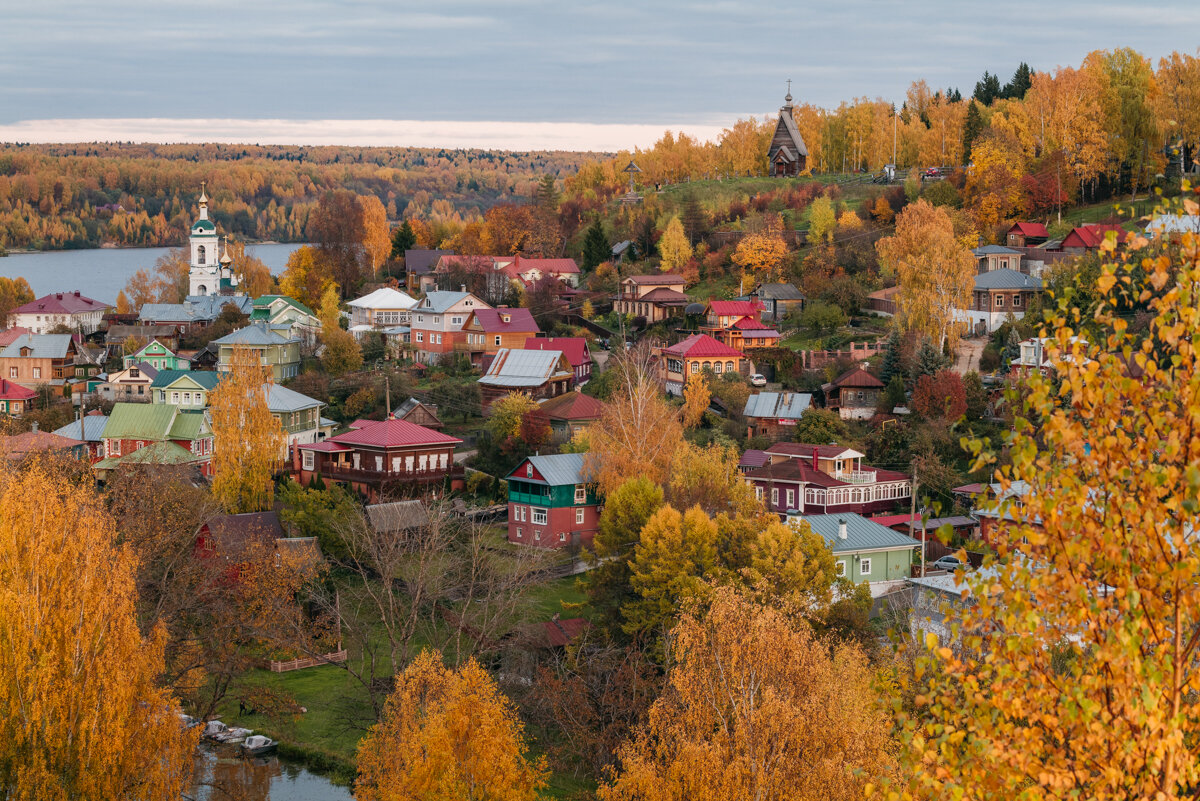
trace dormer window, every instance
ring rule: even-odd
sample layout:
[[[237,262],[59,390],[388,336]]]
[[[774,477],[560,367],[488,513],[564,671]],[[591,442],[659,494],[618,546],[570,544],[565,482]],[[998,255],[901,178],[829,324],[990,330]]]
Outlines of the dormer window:
[[[502,318],[503,322],[507,324],[511,322],[511,316],[509,315],[503,315]]]

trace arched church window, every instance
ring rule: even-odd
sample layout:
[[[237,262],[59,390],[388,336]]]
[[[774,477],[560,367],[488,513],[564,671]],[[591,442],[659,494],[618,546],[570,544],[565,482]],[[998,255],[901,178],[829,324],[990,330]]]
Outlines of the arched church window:
[[[197,247],[197,264],[206,264],[206,251],[205,246],[201,245]]]

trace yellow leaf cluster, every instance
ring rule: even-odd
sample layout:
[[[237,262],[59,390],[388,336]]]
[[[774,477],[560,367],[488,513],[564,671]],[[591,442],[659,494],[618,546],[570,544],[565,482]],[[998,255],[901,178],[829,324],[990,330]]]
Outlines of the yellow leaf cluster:
[[[287,442],[280,421],[269,412],[265,393],[269,375],[252,348],[235,348],[229,371],[211,393],[210,411],[213,431],[213,495],[227,511],[234,514],[258,511],[270,508],[274,495],[274,474],[287,454]]]

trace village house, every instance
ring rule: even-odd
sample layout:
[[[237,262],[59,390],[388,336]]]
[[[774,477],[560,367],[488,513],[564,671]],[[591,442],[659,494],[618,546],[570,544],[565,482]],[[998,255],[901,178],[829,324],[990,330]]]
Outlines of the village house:
[[[305,305],[287,295],[265,295],[253,300],[249,319],[250,323],[263,323],[286,337],[292,337],[300,339],[306,347],[315,347],[322,325],[320,319]]]
[[[490,305],[469,292],[430,291],[412,311],[410,316],[411,342],[418,360],[427,364],[434,364],[449,353],[466,351],[468,345],[463,328],[474,311],[491,309]]]
[[[843,420],[866,420],[874,416],[877,410],[881,393],[884,388],[883,382],[862,368],[858,367],[847,371],[831,382],[822,386],[825,396],[825,405],[829,410],[836,411]]]
[[[526,457],[506,478],[508,489],[508,538],[510,542],[547,548],[570,548],[574,550],[591,545],[599,521],[601,506],[593,485],[586,481],[584,474],[584,455],[576,453]]]
[[[0,351],[0,376],[27,387],[35,387],[47,384],[61,385],[66,379],[74,377],[78,348],[72,334],[23,334]]]
[[[789,90],[785,97],[785,101],[780,110],[776,126],[769,145],[767,158],[770,177],[797,177],[807,170],[807,148],[795,122],[789,84]]]
[[[463,292],[468,283],[473,289],[480,290],[482,295],[494,301],[507,295],[509,290],[523,285],[519,278],[509,270],[517,257],[502,257],[483,255],[458,255],[452,254],[440,256],[433,268],[433,274],[436,279],[438,290],[447,291],[457,287]]]
[[[1048,242],[1049,236],[1045,225],[1041,223],[1019,222],[1013,224],[1006,233],[1006,241],[1009,248],[1017,248],[1034,247]]]
[[[195,464],[207,477],[212,475],[211,461],[213,438],[211,427],[203,411],[186,409],[168,404],[119,403],[114,405],[102,434],[104,459],[93,465],[101,479],[128,459],[140,464]],[[154,451],[134,457],[137,452],[154,445]]]
[[[145,304],[139,309],[138,321],[140,325],[167,326],[182,334],[187,334],[194,330],[208,327],[218,318],[225,307],[232,306],[239,314],[248,316],[253,310],[252,299],[243,295],[224,296],[220,295],[207,295],[203,296],[189,296],[184,303],[174,304]]]
[[[681,395],[689,377],[694,373],[710,370],[717,375],[732,372],[747,376],[751,374],[751,363],[742,352],[728,346],[705,334],[695,334],[675,345],[662,349],[659,361],[659,379],[667,393]]]
[[[580,337],[528,337],[523,344],[525,350],[557,350],[564,353],[574,373],[574,386],[581,387],[589,381],[592,373],[593,361],[586,338]]]
[[[71,458],[83,459],[87,457],[87,447],[86,442],[39,430],[38,422],[34,422],[30,431],[10,436],[0,436],[0,453],[12,462],[22,462],[28,457],[42,455],[55,455]]]
[[[263,384],[262,388],[269,412],[279,421],[286,439],[285,456],[289,459],[298,459],[298,446],[322,441],[331,434],[333,426],[324,422],[320,412],[328,404],[277,384],[268,382]]]
[[[350,332],[359,338],[368,332],[409,325],[411,310],[417,305],[418,301],[406,293],[390,287],[382,287],[362,297],[352,300],[347,303],[350,308]]]
[[[417,536],[430,525],[429,509],[422,500],[414,499],[366,505],[364,510],[371,529],[378,535],[393,538],[411,538]]]
[[[110,324],[105,332],[105,343],[113,351],[123,350],[127,341],[132,339],[140,343],[148,343],[157,341],[172,353],[178,353],[180,335],[177,328],[170,326],[132,324]]]
[[[158,373],[156,369],[148,364],[138,363],[109,375],[106,380],[96,386],[95,394],[104,401],[150,402],[152,395],[151,386]]]
[[[410,249],[405,251],[404,258],[406,274],[406,287],[410,293],[418,295],[436,289],[436,278],[432,270],[440,257],[444,255],[451,255],[453,251],[434,249]]]
[[[440,431],[444,428],[444,424],[437,415],[437,406],[420,402],[419,400],[411,397],[396,408],[391,415],[393,419],[402,420],[436,431]]]
[[[680,314],[691,303],[691,299],[683,292],[686,282],[682,276],[674,274],[628,276],[621,281],[619,292],[614,298],[614,311],[619,314],[643,318],[650,325]]]
[[[984,245],[971,250],[977,261],[977,273],[981,274],[995,270],[1006,269],[1028,272],[1028,270],[1022,270],[1022,255],[1021,251],[998,245]]]
[[[497,400],[513,392],[525,393],[536,400],[551,398],[562,394],[570,390],[574,374],[562,351],[538,351],[502,348],[497,353],[483,376],[478,380],[482,395],[482,403],[485,409]]]
[[[972,499],[976,504],[971,511],[971,516],[979,522],[979,538],[993,548],[999,544],[999,529],[1005,526],[1024,526],[1040,531],[1042,524],[1040,518],[1028,516],[1023,509],[1032,490],[1026,481],[1013,481],[1006,487],[999,482],[980,487],[982,491]]]
[[[606,407],[603,402],[577,391],[572,391],[541,402],[538,410],[548,418],[553,436],[558,440],[566,441],[586,430],[601,417]]]
[[[956,310],[958,317],[968,323],[972,331],[982,334],[991,334],[1009,319],[1021,319],[1033,298],[1043,291],[1043,283],[1041,279],[1010,269],[998,269],[975,276],[971,308],[964,310]]]
[[[1118,223],[1098,223],[1074,227],[1062,240],[1059,249],[1071,255],[1079,255],[1098,250],[1110,233],[1114,236],[1117,244],[1124,244],[1131,234]]]
[[[902,473],[862,465],[863,453],[838,445],[822,445],[779,442],[766,449],[767,462],[761,467],[749,467],[744,470],[745,479],[755,488],[756,496],[765,502],[768,510],[782,516],[789,513],[808,514],[827,514],[849,512],[866,515],[890,511],[901,505],[907,506],[911,499],[912,486],[910,477]]]
[[[502,264],[501,268],[507,275],[517,278],[526,286],[532,286],[546,276],[551,276],[572,287],[577,287],[580,270],[573,258],[528,258],[517,255],[507,262]]]
[[[777,322],[781,321],[793,312],[798,314],[803,308],[805,300],[804,294],[791,283],[760,283],[747,295],[746,300],[757,302],[762,308],[761,317],[762,321]]]
[[[216,386],[220,379],[220,374],[209,371],[165,370],[158,373],[151,385],[152,403],[167,403],[181,407],[204,409],[208,404],[208,395]]]
[[[736,347],[736,343],[729,341],[734,337],[741,340],[741,331],[746,329],[758,331],[768,328],[761,321],[762,305],[756,300],[710,300],[706,305],[703,323],[699,326],[700,331],[725,344]]]
[[[103,432],[109,418],[99,410],[95,409],[53,432],[55,435],[85,443],[87,455],[93,465],[104,457]]]
[[[765,348],[778,346],[782,336],[777,330],[765,327],[762,323],[749,317],[745,317],[723,332],[723,339],[725,343],[736,349],[743,350],[750,348]]]
[[[462,440],[403,420],[388,419],[383,421],[358,420],[351,425],[351,430],[316,443],[298,445],[301,456],[299,481],[307,487],[319,474],[323,481],[336,481],[364,494],[371,502],[378,502],[381,497],[439,489],[449,478],[451,490],[463,489],[464,468],[454,462],[453,453]]]
[[[246,349],[254,351],[263,367],[268,368],[274,381],[279,382],[299,375],[301,360],[300,339],[296,337],[286,337],[262,323],[248,325],[214,341],[218,349],[217,373],[225,373],[230,371],[235,350]]]
[[[465,336],[466,347],[473,363],[477,365],[482,364],[484,355],[494,355],[502,349],[521,349],[525,342],[541,331],[528,308],[513,308],[503,307],[479,309],[471,313],[463,329]]]
[[[0,414],[12,417],[20,417],[28,411],[33,410],[37,395],[37,391],[0,377]]]
[[[790,515],[789,524],[807,523],[812,531],[820,535],[833,551],[836,577],[848,579],[853,584],[868,583],[873,599],[904,585],[911,574],[914,550],[920,546],[916,540],[854,513],[817,515]]]
[[[73,332],[88,336],[100,329],[103,316],[110,305],[81,295],[79,291],[51,293],[13,309],[9,314],[9,326],[26,328],[35,334],[45,334],[62,325]]]
[[[762,392],[749,395],[742,413],[747,425],[747,437],[765,437],[773,441],[790,438],[804,411],[811,407],[812,395],[807,393],[781,392]]]
[[[156,340],[148,342],[134,353],[124,355],[122,360],[125,369],[140,364],[148,365],[157,371],[166,370],[176,370],[185,371],[190,370],[191,364],[189,360],[178,355],[164,344]]]

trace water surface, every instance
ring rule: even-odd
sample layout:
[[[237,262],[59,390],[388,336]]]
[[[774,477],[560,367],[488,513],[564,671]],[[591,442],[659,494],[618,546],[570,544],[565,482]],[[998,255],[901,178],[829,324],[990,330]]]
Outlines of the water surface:
[[[353,797],[348,788],[337,786],[324,777],[311,773],[303,768],[281,761],[275,756],[246,759],[241,758],[233,747],[202,744],[198,751],[196,761],[196,785],[188,796],[197,801],[307,801],[352,801]]]

